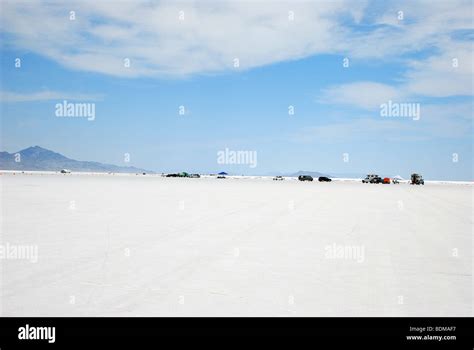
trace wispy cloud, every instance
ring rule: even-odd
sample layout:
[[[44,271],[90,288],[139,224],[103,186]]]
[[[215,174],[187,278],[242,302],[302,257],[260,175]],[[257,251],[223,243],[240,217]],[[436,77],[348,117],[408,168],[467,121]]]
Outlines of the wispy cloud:
[[[49,91],[44,91],[29,93],[18,93],[6,91],[0,91],[0,101],[6,103],[31,102],[37,101],[60,100],[67,100],[90,101],[98,101],[103,99],[103,95],[96,95],[76,93],[69,93],[47,90]]]
[[[380,104],[387,102],[389,100],[396,100],[402,97],[402,94],[398,88],[390,86],[390,85],[367,81],[368,82],[357,82],[332,86],[323,90],[317,100],[321,103],[340,104],[354,106],[370,110],[379,108]]]
[[[467,137],[473,133],[473,126],[474,112],[471,103],[452,103],[448,104],[427,104],[422,106],[422,117],[418,120],[407,118],[383,118],[379,114],[367,115],[356,115],[350,120],[303,128],[289,137],[293,142],[310,143],[332,143],[373,140],[382,138],[388,141],[417,141],[442,138],[458,138]]]
[[[406,123],[401,123],[400,121],[384,120],[378,120],[368,117],[362,117],[350,121],[338,122],[330,124],[304,128],[291,136],[292,142],[313,143],[335,143],[361,140],[365,141],[380,138],[382,134],[387,139],[399,136],[401,132],[408,132],[412,126]]]
[[[174,3],[170,2],[131,1],[109,2],[88,1],[70,2],[19,2],[7,0],[2,3],[2,31],[10,34],[10,45],[27,49],[48,57],[66,66],[76,69],[121,76],[178,75],[224,71],[234,69],[234,59],[239,59],[239,69],[243,70],[268,64],[334,51],[335,32],[340,16],[347,15],[358,17],[366,1],[354,4],[347,0],[311,2],[268,2],[232,1],[195,3],[191,2]],[[69,20],[70,11],[75,11],[75,20]],[[125,67],[123,61],[130,58],[130,67]]]
[[[450,47],[450,33],[460,29],[472,28],[471,2],[462,0],[433,2],[419,1],[387,3],[376,17],[371,18],[371,8],[366,0],[356,1],[343,0],[333,1],[260,2],[238,1],[206,2],[128,1],[115,2],[90,0],[63,2],[17,1],[5,0],[2,4],[1,32],[11,34],[5,38],[8,44],[21,49],[27,49],[50,58],[70,68],[120,76],[173,76],[225,71],[234,69],[234,59],[239,58],[239,69],[243,70],[283,61],[297,59],[317,54],[343,54],[355,58],[396,59],[405,54],[428,48]],[[405,11],[403,21],[397,18],[399,10]],[[69,20],[70,11],[75,11],[75,20]],[[130,58],[130,67],[125,67],[123,61]],[[413,85],[413,90],[424,89]]]
[[[468,41],[456,42],[447,40],[440,45],[441,53],[422,60],[413,60],[409,62],[408,69],[403,77],[404,83],[402,87],[406,92],[406,94],[434,97],[467,96],[471,96],[474,94],[473,71],[474,67],[472,62],[474,60],[472,48],[473,43]]]

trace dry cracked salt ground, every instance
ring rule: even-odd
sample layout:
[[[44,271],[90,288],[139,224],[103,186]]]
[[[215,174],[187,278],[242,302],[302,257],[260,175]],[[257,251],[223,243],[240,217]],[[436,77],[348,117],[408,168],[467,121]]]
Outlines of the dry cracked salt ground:
[[[258,179],[177,179],[154,176],[68,175],[21,175],[3,174],[0,179],[2,184],[2,225],[1,244],[38,245],[38,261],[1,259],[1,316],[340,316],[472,316],[472,185],[443,184],[431,183],[424,186],[396,185],[365,185],[357,182],[307,183]],[[359,247],[359,255],[327,255],[335,247]]]

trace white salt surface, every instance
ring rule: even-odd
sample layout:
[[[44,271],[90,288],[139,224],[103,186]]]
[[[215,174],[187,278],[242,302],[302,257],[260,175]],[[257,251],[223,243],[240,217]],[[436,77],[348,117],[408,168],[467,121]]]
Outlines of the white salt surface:
[[[335,181],[328,183],[289,181],[273,181],[269,178],[185,179],[146,175],[37,174],[1,174],[1,247],[37,246],[37,261],[3,256],[1,260],[1,316],[472,316],[472,227],[473,219],[472,184],[428,183],[424,186],[368,184],[352,181]]]

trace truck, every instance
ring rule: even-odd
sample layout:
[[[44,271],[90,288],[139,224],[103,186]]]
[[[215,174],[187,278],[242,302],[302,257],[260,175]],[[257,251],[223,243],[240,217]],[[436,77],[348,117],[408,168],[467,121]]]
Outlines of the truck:
[[[382,178],[375,174],[368,174],[365,179],[362,180],[362,183],[379,183],[383,182]]]
[[[414,174],[411,174],[411,182],[409,182],[413,185],[424,185],[424,181],[421,175],[416,173],[412,173]]]

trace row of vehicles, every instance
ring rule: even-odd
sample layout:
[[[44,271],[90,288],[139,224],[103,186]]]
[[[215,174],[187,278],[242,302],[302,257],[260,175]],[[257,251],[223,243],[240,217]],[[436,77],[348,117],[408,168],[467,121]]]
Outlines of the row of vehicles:
[[[384,184],[391,184],[389,183],[398,184],[400,180],[396,177],[392,179],[387,177],[383,178],[378,175],[374,174],[368,174],[362,181],[362,183],[366,183],[377,184],[381,183]],[[424,178],[419,174],[415,173],[411,175],[409,183],[413,185],[424,185]],[[191,174],[184,172],[179,173],[171,173],[166,175],[166,177],[179,177],[196,178],[200,178],[200,174]],[[313,177],[309,175],[298,175],[298,180],[303,182],[306,181],[313,182]],[[332,180],[328,177],[324,176],[320,176],[318,179],[319,182],[331,182]],[[280,181],[284,180],[283,176],[276,176],[272,179],[275,181]],[[219,173],[217,177],[219,179],[225,179],[226,173]],[[63,169],[61,173],[66,173]]]
[[[166,177],[178,177],[195,178],[200,178],[200,175],[198,174],[190,174],[186,172],[182,172],[180,173],[171,173],[166,175]]]
[[[400,179],[396,178],[391,179],[387,177],[383,178],[375,174],[368,174],[362,181],[362,183],[371,183],[380,184],[378,183],[387,184],[391,184],[389,183],[398,184]],[[420,174],[414,173],[415,174],[411,174],[410,181],[409,183],[413,185],[424,185],[424,180],[422,176]]]
[[[309,175],[301,175],[297,177],[299,181],[313,181],[313,177]],[[329,182],[333,181],[329,178],[324,176],[322,176],[318,178],[319,183],[320,182]],[[276,176],[272,179],[275,181],[280,181],[284,180],[283,176]]]
[[[298,180],[301,181],[313,181],[313,177],[309,175],[300,175],[299,177],[298,175]],[[319,183],[320,182],[330,182],[333,181],[329,178],[324,176],[322,176],[318,178]]]
[[[381,183],[384,184],[388,184],[392,183],[395,184],[399,184],[401,177],[388,178],[388,177],[383,178],[378,175],[374,174],[368,174],[362,181],[362,183],[368,183],[377,184]],[[411,175],[409,183],[413,185],[424,185],[424,178],[419,174],[415,173]],[[301,175],[297,177],[299,181],[313,181],[313,177],[309,175]],[[318,182],[330,182],[332,181],[329,177],[322,176],[318,178]],[[282,176],[278,176],[273,179],[276,180],[283,180]]]
[[[186,172],[182,172],[180,173],[176,173],[162,174],[163,177],[174,177],[195,178],[199,178],[201,177],[200,174],[191,174]],[[225,179],[228,174],[224,172],[220,172],[217,176],[217,179]],[[211,174],[211,176],[215,176],[216,174]]]
[[[382,183],[389,184],[390,182],[390,178],[385,178],[383,179],[379,176],[375,174],[368,174],[362,181],[362,183],[376,183],[374,184]]]

